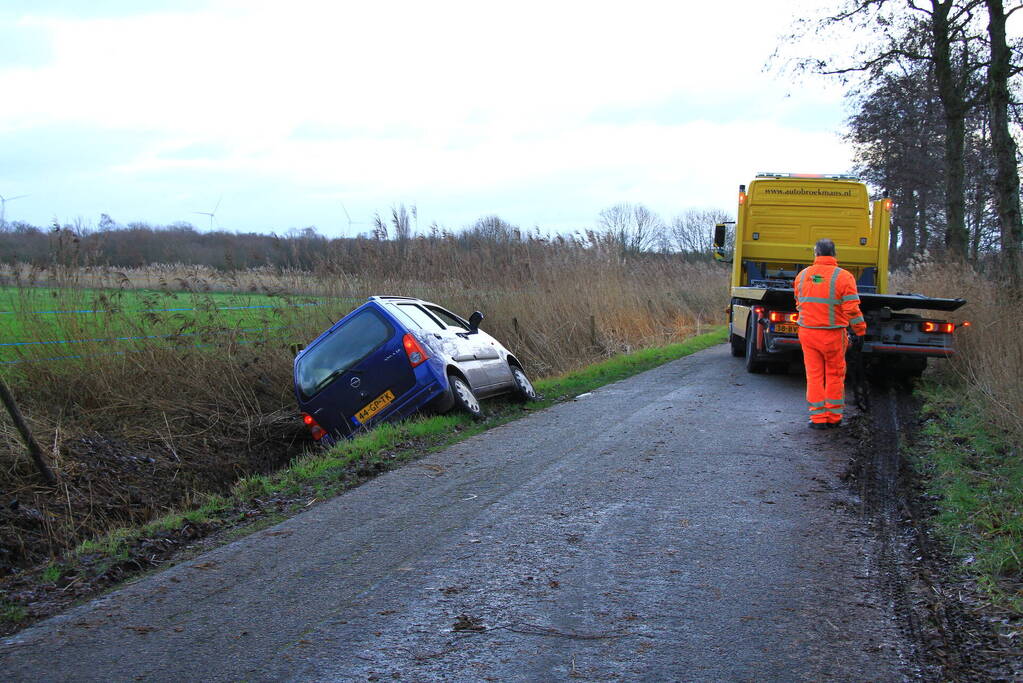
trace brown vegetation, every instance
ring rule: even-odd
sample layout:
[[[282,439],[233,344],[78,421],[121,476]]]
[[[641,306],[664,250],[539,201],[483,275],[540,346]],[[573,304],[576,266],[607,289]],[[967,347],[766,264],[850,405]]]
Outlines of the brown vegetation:
[[[918,292],[932,296],[966,299],[968,303],[955,314],[958,319],[971,321],[971,327],[956,331],[956,343],[959,353],[948,365],[947,370],[955,374],[964,389],[979,399],[978,404],[986,407],[991,419],[1015,435],[1019,442],[1023,442],[1023,384],[1019,381],[1023,374],[1023,338],[1020,334],[1023,317],[1023,301],[1006,278],[984,274],[967,264],[938,263],[930,260],[918,260],[911,263],[909,269],[893,276],[893,290]]]
[[[278,468],[311,445],[296,412],[291,387],[292,342],[306,343],[369,294],[424,296],[466,315],[477,308],[487,314],[483,327],[514,349],[534,377],[555,374],[621,351],[678,340],[721,320],[728,274],[721,265],[686,261],[677,255],[635,254],[625,257],[611,245],[547,239],[518,239],[506,234],[486,238],[417,238],[400,241],[353,240],[324,246],[315,272],[272,270],[218,273],[182,267],[154,267],[138,271],[106,271],[64,267],[35,272],[36,282],[57,278],[67,296],[92,283],[83,276],[100,274],[127,288],[139,280],[194,292],[197,307],[202,306],[203,289],[258,289],[289,301],[312,294],[323,298],[325,306],[277,310],[273,323],[285,326],[287,334],[244,345],[229,325],[213,321],[195,337],[214,348],[154,344],[124,355],[101,354],[99,345],[75,361],[23,363],[5,371],[9,382],[61,481],[56,488],[43,486],[8,420],[0,420],[0,485],[6,496],[0,503],[0,574],[52,557],[111,528],[143,521],[190,502],[199,493],[224,491],[241,476]],[[163,321],[154,317],[127,319],[137,314],[110,312],[109,329],[140,329]],[[25,271],[17,281],[29,286]]]

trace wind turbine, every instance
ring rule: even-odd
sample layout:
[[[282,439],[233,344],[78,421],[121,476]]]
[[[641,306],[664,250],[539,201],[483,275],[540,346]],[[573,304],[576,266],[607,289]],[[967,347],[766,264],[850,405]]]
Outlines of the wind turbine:
[[[343,202],[343,201],[338,200],[346,216],[348,224],[348,232],[345,236],[352,236],[348,234],[352,232],[352,225],[364,225],[364,222],[353,222]]]
[[[210,212],[194,212],[195,214],[202,215],[206,215],[210,217],[210,230],[212,231],[214,227],[215,215],[217,211],[222,200],[222,195],[221,195],[213,210]]]
[[[5,219],[5,211],[7,202],[16,200],[22,198],[28,197],[28,195],[22,195],[11,197],[4,197],[0,194],[0,229],[2,229],[6,226]]]

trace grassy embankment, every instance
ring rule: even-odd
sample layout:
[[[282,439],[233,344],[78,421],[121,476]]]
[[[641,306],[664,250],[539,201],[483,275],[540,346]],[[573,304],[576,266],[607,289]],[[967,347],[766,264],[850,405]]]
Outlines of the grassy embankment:
[[[483,422],[475,422],[463,414],[421,417],[394,424],[387,424],[324,451],[313,451],[294,459],[288,466],[272,473],[243,478],[225,494],[209,494],[196,497],[188,510],[167,514],[143,525],[115,529],[96,539],[84,541],[76,549],[37,571],[35,584],[46,585],[54,592],[78,584],[78,595],[89,595],[88,588],[101,589],[107,584],[161,563],[165,555],[144,556],[160,543],[186,532],[186,538],[194,538],[193,528],[206,532],[228,526],[231,532],[221,538],[226,541],[264,528],[308,507],[313,502],[331,497],[376,475],[441,448],[532,412],[726,341],[726,328],[719,327],[679,343],[623,354],[562,375],[536,381],[540,399],[525,406],[508,402],[487,402],[488,416]],[[0,597],[0,631],[4,622],[11,628],[31,617],[24,605]],[[39,595],[30,591],[24,595]]]
[[[937,508],[932,523],[955,557],[997,604],[1023,615],[1023,380],[1023,340],[1020,323],[1023,318],[1023,302],[997,279],[982,276],[968,268],[951,269],[946,265],[920,264],[900,280],[899,289],[934,295],[965,298],[970,302],[955,316],[972,321],[972,328],[957,333],[958,357],[929,374],[917,392],[923,401],[924,425],[919,443],[913,449],[912,460]]]
[[[279,485],[261,478],[289,464],[328,471],[333,466],[301,455],[313,444],[298,417],[291,389],[292,344],[304,344],[368,295],[383,293],[423,296],[465,315],[478,308],[487,315],[483,326],[517,353],[534,379],[556,376],[617,355],[686,339],[719,323],[727,273],[717,265],[666,258],[623,258],[596,249],[531,240],[463,249],[457,239],[419,243],[401,259],[396,245],[367,243],[353,262],[327,262],[319,273],[229,273],[217,282],[209,272],[190,280],[186,269],[161,268],[157,279],[168,286],[159,292],[136,292],[125,273],[113,273],[118,290],[96,291],[94,279],[77,281],[78,270],[11,276],[6,341],[73,340],[76,354],[57,353],[51,348],[17,346],[21,361],[77,354],[73,360],[0,366],[59,479],[58,487],[43,486],[8,419],[0,420],[0,488],[9,496],[0,510],[0,582],[5,574],[59,559],[69,550],[123,528],[139,528],[170,513],[201,516],[216,496],[229,496],[241,479],[254,489]],[[155,334],[188,334],[158,343],[90,341]],[[240,313],[224,305],[240,302],[252,306],[268,300],[273,307]],[[102,314],[41,315],[40,310],[104,310]],[[243,332],[250,328],[280,331],[280,335]],[[41,282],[54,288],[39,301]],[[294,306],[315,299],[323,306]],[[445,429],[472,429],[449,423]],[[386,429],[372,438],[389,438]]]

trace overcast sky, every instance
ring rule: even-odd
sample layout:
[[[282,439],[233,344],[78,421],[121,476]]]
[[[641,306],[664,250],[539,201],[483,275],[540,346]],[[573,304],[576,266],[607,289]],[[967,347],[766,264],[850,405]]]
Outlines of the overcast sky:
[[[641,202],[667,218],[690,207],[733,209],[737,186],[759,171],[846,172],[851,153],[840,137],[845,115],[840,90],[816,79],[796,84],[762,68],[790,24],[798,2],[515,2],[289,2],[100,0],[2,0],[0,16],[0,196],[29,195],[6,204],[6,220],[43,225],[80,219],[95,226],[104,212],[120,224],[189,222],[206,230],[215,205],[217,226],[230,231],[277,231],[312,226],[331,236],[367,231],[372,214],[400,202],[418,206],[420,231],[433,222],[455,230],[491,213],[524,228],[565,232],[590,226],[601,209],[622,201]]]

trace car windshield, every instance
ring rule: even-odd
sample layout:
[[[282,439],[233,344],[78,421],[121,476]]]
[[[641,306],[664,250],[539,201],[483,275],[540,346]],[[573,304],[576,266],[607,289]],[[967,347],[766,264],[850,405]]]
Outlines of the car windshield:
[[[388,340],[395,333],[392,327],[374,308],[367,308],[358,313],[305,353],[299,361],[296,368],[296,381],[302,394],[307,397],[317,393],[335,377],[345,372]]]

